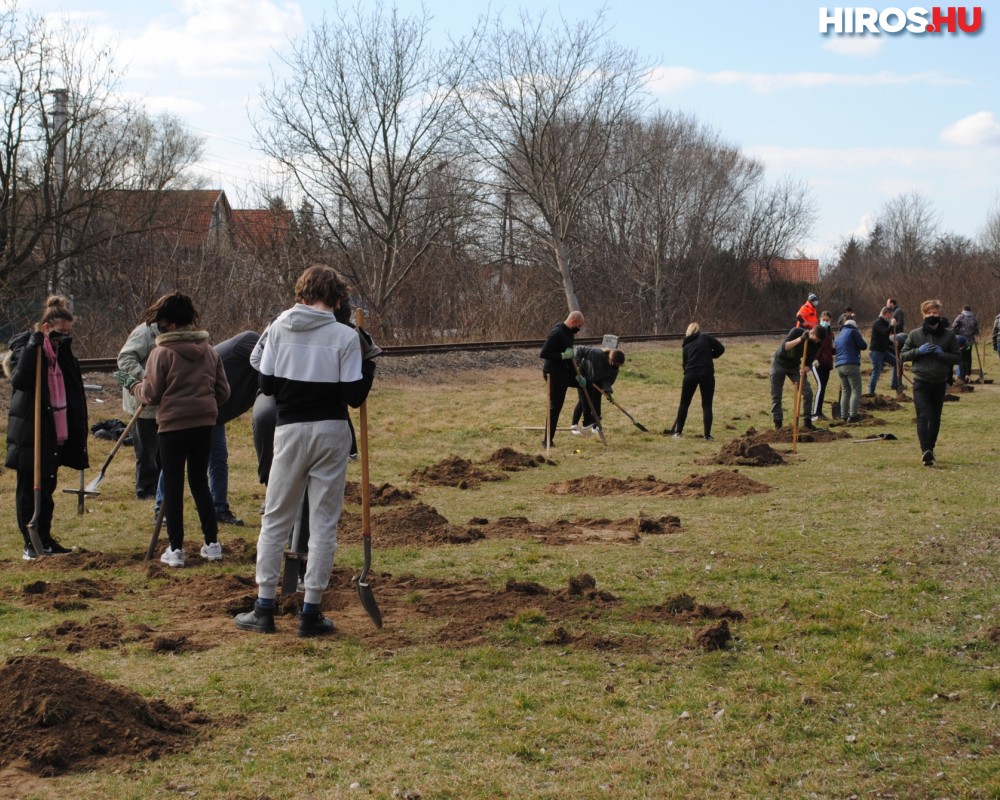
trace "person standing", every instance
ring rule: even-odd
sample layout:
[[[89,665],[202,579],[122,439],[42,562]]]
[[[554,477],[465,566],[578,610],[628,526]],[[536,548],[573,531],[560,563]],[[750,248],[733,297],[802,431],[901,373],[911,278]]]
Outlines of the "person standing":
[[[817,310],[819,299],[815,293],[810,293],[806,301],[799,309],[796,316],[796,327],[807,330],[816,327],[818,323],[818,315]]]
[[[715,338],[701,330],[698,322],[693,322],[687,327],[682,346],[682,364],[683,374],[680,400],[675,423],[674,438],[681,438],[690,405],[696,390],[700,392],[703,415],[703,438],[708,441],[712,441],[713,405],[715,387],[714,360],[722,356],[726,348]]]
[[[338,525],[342,510],[351,434],[347,421],[347,406],[360,407],[370,392],[376,366],[366,340],[355,330],[337,321],[335,311],[348,300],[348,287],[338,273],[326,264],[313,264],[300,275],[295,286],[296,305],[279,315],[264,332],[259,364],[261,392],[275,397],[277,410],[272,467],[269,474],[264,516],[257,546],[257,569],[258,597],[252,610],[235,616],[236,628],[259,633],[274,633],[275,601],[285,543],[301,509],[304,493],[308,487],[310,523],[309,555],[304,582],[305,593],[297,633],[301,638],[332,634],[335,626],[321,612],[322,595],[328,586],[334,558]]]
[[[840,411],[843,419],[850,423],[860,422],[860,403],[862,387],[861,368],[861,352],[868,347],[853,318],[847,318],[837,336],[834,347],[835,353],[834,362],[841,385]]]
[[[140,414],[133,429],[133,438],[135,463],[135,492],[138,499],[155,499],[158,508],[161,498],[158,494],[158,484],[160,473],[156,418],[157,408],[147,406]],[[157,300],[146,310],[143,321],[132,330],[117,357],[117,369],[129,374],[139,382],[143,379],[148,358],[155,345],[156,336],[161,333],[153,319],[154,311],[167,295]],[[122,397],[122,408],[131,420],[140,404],[131,393],[123,388]]]
[[[963,343],[960,348],[961,357],[958,368],[958,378],[966,383],[970,382],[972,370],[972,353],[981,328],[969,305],[965,305],[962,311],[955,318],[952,324],[952,331],[959,337],[963,338],[959,341]]]
[[[940,427],[941,417],[947,385],[953,366],[959,362],[961,356],[955,334],[941,317],[941,302],[937,300],[926,300],[921,305],[923,320],[922,326],[909,332],[902,348],[901,360],[913,362],[913,398],[916,411],[917,434],[922,454],[922,461],[925,466],[932,466],[935,462],[935,449]]]
[[[821,343],[812,366],[812,373],[817,385],[813,407],[813,419],[828,419],[823,412],[823,405],[825,397],[825,393],[834,364],[833,360],[834,352],[834,337],[831,330],[832,316],[829,311],[823,311],[820,317],[819,325],[826,329],[826,334]]]
[[[230,397],[219,406],[217,422],[213,429],[211,451],[208,467],[209,485],[215,507],[217,522],[242,527],[245,522],[233,514],[228,501],[228,449],[226,425],[252,408],[259,389],[259,374],[249,360],[260,337],[257,332],[245,331],[216,345],[214,349],[221,359],[230,389]]]
[[[782,397],[785,380],[789,380],[797,387],[801,379],[802,387],[802,407],[804,411],[804,427],[808,430],[816,430],[811,419],[811,412],[813,396],[811,386],[805,376],[816,355],[820,345],[827,334],[827,329],[818,326],[811,329],[793,328],[775,353],[772,360],[770,374],[771,409],[775,430],[783,427]]]
[[[872,324],[869,356],[871,361],[872,369],[868,387],[868,395],[874,395],[880,375],[885,363],[889,363],[892,368],[892,374],[891,389],[899,391],[899,370],[894,352],[895,348],[891,337],[892,331],[892,310],[886,305]]]
[[[1000,314],[998,314],[994,321],[992,331],[992,342],[993,348],[998,354],[1000,357]]]
[[[581,311],[572,311],[563,322],[558,323],[551,328],[538,356],[543,360],[543,374],[548,384],[548,411],[546,427],[548,441],[543,438],[542,447],[554,447],[555,433],[567,390],[572,384],[577,383],[583,388],[586,379],[578,377],[572,361],[575,355],[574,346],[574,337],[586,324],[584,316]]]
[[[80,471],[89,467],[87,442],[88,426],[87,404],[80,365],[72,351],[73,314],[65,297],[54,295],[47,299],[42,318],[33,331],[25,331],[11,339],[9,352],[4,361],[4,370],[10,379],[12,392],[7,430],[7,450],[5,465],[16,471],[15,506],[17,524],[24,540],[23,559],[30,561],[38,557],[30,538],[27,527],[35,513],[34,478],[35,456],[35,392],[40,350],[42,373],[40,383],[41,398],[40,449],[41,477],[37,529],[45,555],[57,555],[71,552],[52,536],[53,500],[59,465]]]
[[[230,396],[230,389],[220,357],[210,345],[208,331],[195,329],[198,316],[190,296],[177,292],[161,297],[153,307],[153,320],[161,331],[147,362],[143,381],[138,381],[126,371],[117,371],[114,378],[142,404],[157,406],[158,443],[163,477],[163,515],[167,526],[169,543],[159,560],[171,568],[185,566],[183,505],[185,466],[189,486],[196,506],[204,541],[200,554],[206,561],[221,561],[223,549],[218,541],[218,522],[208,479],[208,466],[219,408]]]
[[[620,366],[625,362],[625,353],[617,349],[609,349],[581,346],[576,346],[575,353],[580,369],[587,382],[585,387],[579,389],[579,398],[573,412],[571,432],[579,434],[578,424],[582,418],[584,427],[592,427],[595,433],[602,417],[602,392],[609,395],[613,392],[613,385],[618,376]],[[594,421],[585,393],[589,395],[598,419]]]

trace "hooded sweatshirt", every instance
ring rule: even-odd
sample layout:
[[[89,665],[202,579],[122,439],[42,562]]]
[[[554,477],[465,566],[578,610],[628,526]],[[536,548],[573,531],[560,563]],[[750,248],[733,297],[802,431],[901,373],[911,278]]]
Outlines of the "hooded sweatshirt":
[[[835,366],[861,365],[861,351],[866,350],[868,346],[860,332],[857,328],[856,321],[848,318],[835,339]]]
[[[333,313],[298,303],[277,317],[262,335],[252,362],[259,355],[260,386],[263,393],[275,397],[277,409],[276,425],[347,418],[347,405],[357,408],[364,402],[370,390],[375,371],[375,361],[362,360],[359,335],[357,331],[337,321]]]
[[[224,403],[231,393],[221,359],[208,342],[209,334],[205,331],[182,329],[160,334],[146,364],[144,380],[132,387],[132,393],[139,402],[149,405],[158,405],[156,420],[159,434],[216,424],[219,404]]]

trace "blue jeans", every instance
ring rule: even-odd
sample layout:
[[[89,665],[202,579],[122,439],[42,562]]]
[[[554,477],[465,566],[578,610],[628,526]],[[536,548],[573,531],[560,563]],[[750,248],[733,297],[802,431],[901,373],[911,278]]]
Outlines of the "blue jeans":
[[[896,359],[894,354],[890,351],[880,352],[871,351],[870,354],[872,369],[868,390],[868,394],[874,394],[879,377],[885,363],[891,364],[892,369],[892,376],[891,389],[896,390],[899,388]]]
[[[228,451],[225,424],[217,424],[212,428],[210,454],[208,468],[208,474],[209,484],[215,507],[216,513],[223,513],[229,510],[228,497]]]

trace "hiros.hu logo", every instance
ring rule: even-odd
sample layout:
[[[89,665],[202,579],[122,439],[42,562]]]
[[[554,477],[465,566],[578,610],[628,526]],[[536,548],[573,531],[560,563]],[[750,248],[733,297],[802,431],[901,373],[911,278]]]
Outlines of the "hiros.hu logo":
[[[981,29],[983,21],[982,6],[970,7],[932,7],[934,8],[913,7],[906,9],[892,7],[881,10],[869,7],[820,7],[819,12],[819,30],[820,34],[835,33],[860,34],[869,33],[876,34],[885,33],[892,34],[904,32],[915,33],[976,33]]]

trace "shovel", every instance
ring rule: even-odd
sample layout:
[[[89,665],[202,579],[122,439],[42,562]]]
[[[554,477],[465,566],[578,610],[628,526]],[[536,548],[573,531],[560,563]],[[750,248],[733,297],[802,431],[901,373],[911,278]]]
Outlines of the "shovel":
[[[100,494],[97,490],[104,478],[107,469],[113,458],[124,442],[128,435],[134,427],[145,406],[140,404],[133,416],[112,448],[96,476],[82,491],[89,496],[96,496]]]
[[[606,400],[607,400],[625,415],[635,427],[644,432],[648,432],[648,428],[647,428],[636,420],[630,413],[617,403],[609,393],[603,390],[600,386],[593,384]]]
[[[382,617],[371,587],[367,580],[371,565],[371,538],[369,457],[367,411],[367,400],[359,408],[360,421],[358,442],[361,459],[361,474],[363,541],[363,567],[361,573],[353,578],[361,602],[365,610],[377,628],[381,628],[383,624]],[[362,329],[364,322],[363,310],[358,309],[356,313],[356,322],[358,329]]]
[[[45,555],[44,548],[38,530],[38,522],[42,505],[41,494],[41,439],[42,373],[42,347],[38,346],[37,353],[34,410],[34,450],[33,454],[34,506],[33,516],[26,526],[31,544],[38,558]]]
[[[305,493],[298,520],[293,526],[290,536],[290,545],[285,551],[281,587],[282,596],[291,595],[297,591],[299,578],[308,554],[309,526],[309,507],[308,492]]]
[[[154,527],[146,554],[146,560],[148,561],[153,559],[163,523],[165,510],[165,503],[161,503],[161,505],[157,512],[155,519]]]

